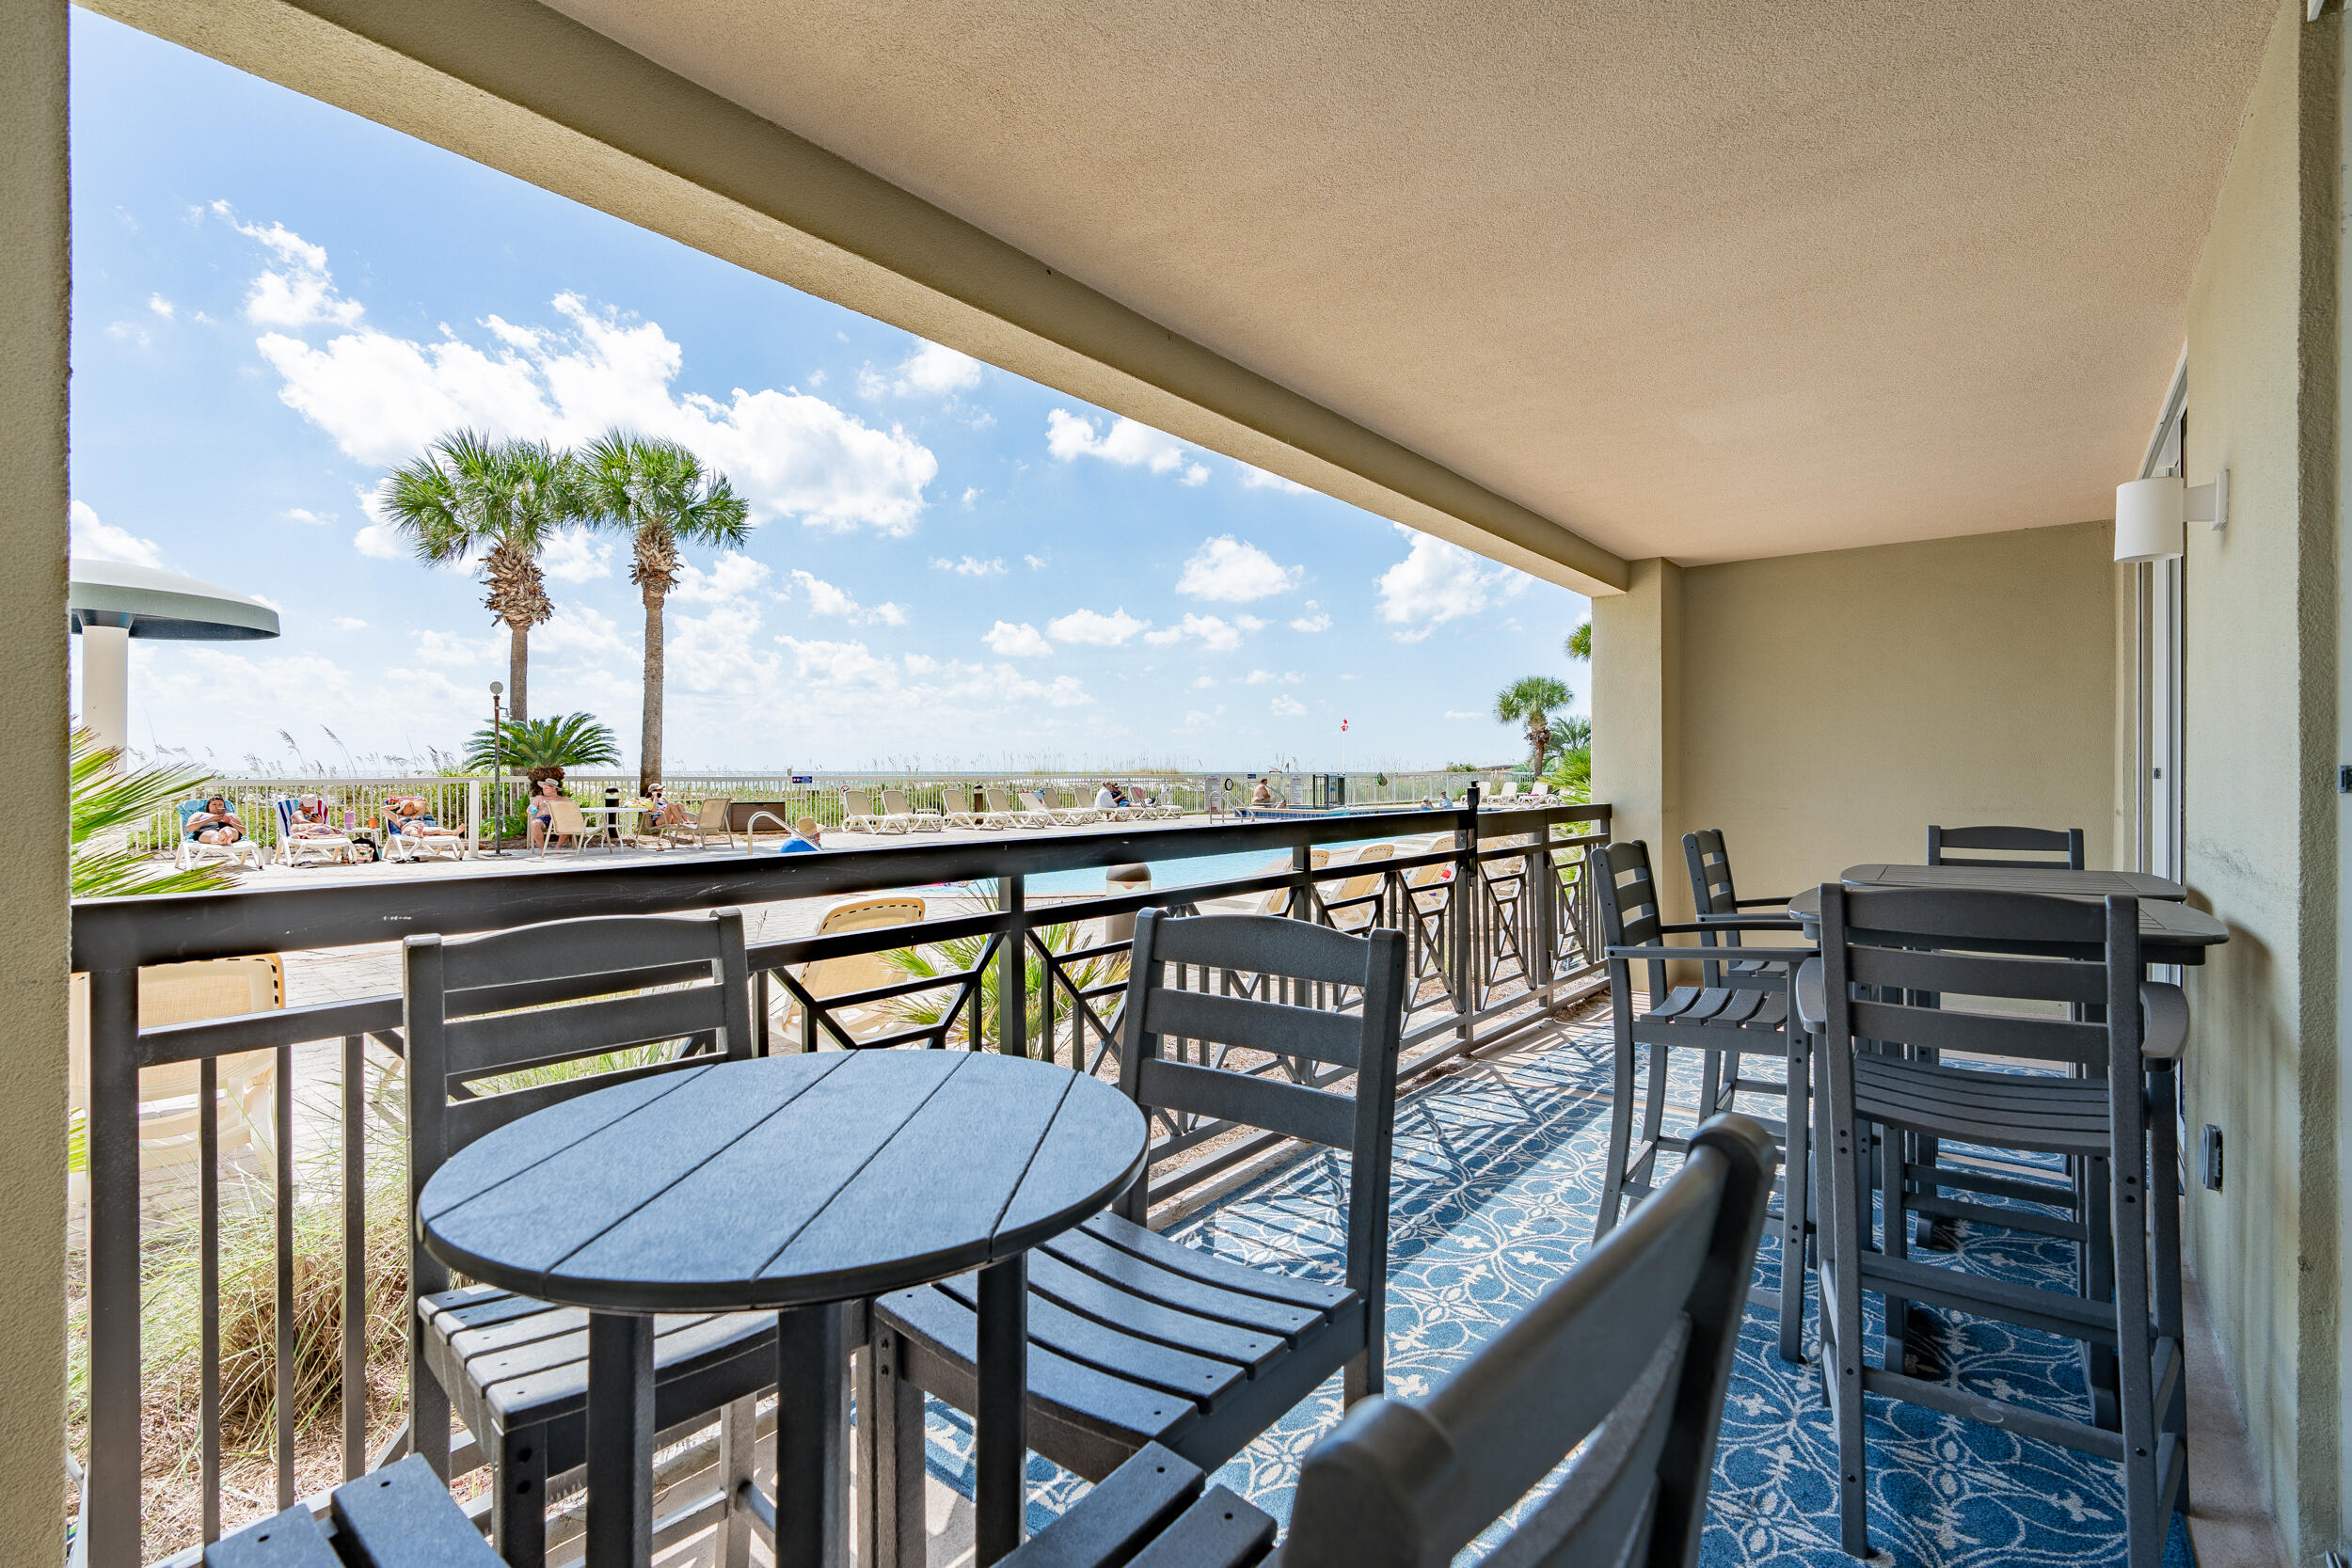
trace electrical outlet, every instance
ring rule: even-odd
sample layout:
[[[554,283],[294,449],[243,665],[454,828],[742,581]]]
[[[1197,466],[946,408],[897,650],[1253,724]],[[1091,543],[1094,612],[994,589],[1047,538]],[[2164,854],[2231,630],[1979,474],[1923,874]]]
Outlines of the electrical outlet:
[[[2338,784],[2339,792],[2344,794],[2352,794],[2352,764],[2343,764],[2339,766]]]
[[[2224,1149],[2222,1130],[2215,1124],[2205,1124],[2201,1131],[2200,1142],[2200,1164],[2202,1185],[2213,1192],[2222,1191],[2224,1176]]]

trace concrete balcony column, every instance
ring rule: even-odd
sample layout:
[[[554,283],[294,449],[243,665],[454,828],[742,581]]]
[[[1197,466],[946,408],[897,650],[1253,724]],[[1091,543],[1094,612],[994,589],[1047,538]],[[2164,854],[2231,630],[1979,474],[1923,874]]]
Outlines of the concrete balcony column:
[[[1682,659],[1683,568],[1669,560],[1651,558],[1629,562],[1629,583],[1625,594],[1594,596],[1592,676],[1593,752],[1592,799],[1611,804],[1613,837],[1646,841],[1669,921],[1692,918],[1681,869],[1679,835],[1691,826],[1681,820],[1683,756],[1679,737],[1684,699]]]

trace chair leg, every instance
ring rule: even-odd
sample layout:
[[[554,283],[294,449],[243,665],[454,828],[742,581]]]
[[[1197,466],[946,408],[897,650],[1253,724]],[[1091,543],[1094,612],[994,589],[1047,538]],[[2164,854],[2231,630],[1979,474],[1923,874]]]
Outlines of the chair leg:
[[[2181,1226],[2175,1073],[2169,1064],[2159,1065],[2150,1075],[2148,1101],[2150,1161],[2149,1203],[2151,1223],[2155,1332],[2159,1338],[2170,1339],[2185,1360],[2169,1407],[2158,1414],[2158,1429],[2185,1445],[2186,1380],[2180,1242]],[[2185,1466],[2174,1506],[2184,1513],[2190,1509],[2189,1477]]]
[[[411,1326],[409,1413],[410,1444],[413,1451],[423,1457],[430,1467],[445,1481],[450,1479],[450,1406],[447,1394],[425,1362],[421,1321]]]
[[[1884,1156],[1880,1201],[1882,1206],[1882,1244],[1888,1258],[1907,1259],[1910,1238],[1904,1153],[1911,1135],[1900,1129],[1887,1128],[1879,1141]],[[1883,1366],[1898,1374],[1907,1370],[1908,1301],[1889,1294],[1883,1294]]]
[[[1807,1223],[1812,1205],[1809,1136],[1809,1038],[1792,1021],[1787,1038],[1787,1085],[1784,1118],[1787,1134],[1783,1179],[1783,1218],[1781,1258],[1779,1354],[1785,1361],[1802,1362]]]
[[[898,1336],[878,1329],[871,1344],[873,1399],[870,1420],[863,1402],[858,1415],[861,1430],[870,1427],[870,1435],[861,1439],[861,1458],[871,1459],[867,1471],[872,1552],[859,1560],[881,1568],[924,1568],[928,1544],[925,1489],[925,1419],[923,1392],[903,1376]]]
[[[1630,1148],[1635,1075],[1633,1043],[1621,1033],[1614,1047],[1613,1085],[1603,1188],[1597,1216],[1595,1239],[1607,1235],[1620,1219]]]
[[[493,1539],[499,1557],[511,1568],[542,1568],[546,1558],[546,1494],[548,1476],[544,1428],[532,1427],[499,1435],[494,1472]]]
[[[715,1544],[716,1568],[749,1568],[752,1539],[755,1532],[753,1511],[749,1505],[748,1489],[755,1485],[756,1396],[748,1396],[725,1405],[720,1419],[721,1485],[725,1503]]]
[[[1821,1281],[1823,1340],[1821,1371],[1837,1432],[1841,1546],[1851,1557],[1868,1556],[1867,1456],[1864,1431],[1862,1299],[1860,1263],[1863,1243],[1862,1203],[1867,1201],[1868,1149],[1866,1132],[1853,1117],[1850,1085],[1825,1097],[1822,1141],[1831,1213],[1825,1215],[1828,1231],[1817,1277]]]
[[[2124,1168],[2113,1172],[2114,1297],[2118,1329],[2117,1360],[2120,1426],[2124,1442],[2128,1557],[2132,1568],[2160,1568],[2169,1521],[2160,1509],[2156,1434],[2160,1423],[2153,1406],[2153,1343],[2149,1329],[2150,1291],[2144,1206],[2139,1200],[2144,1184],[2137,1169]]]
[[[1672,1048],[1661,1042],[1652,1042],[1648,1048],[1650,1054],[1640,1138],[1644,1151],[1627,1171],[1629,1183],[1653,1188],[1657,1180],[1657,1164],[1667,1102]],[[1707,1053],[1711,1062],[1714,1053]]]
[[[2082,1252],[2080,1278],[2084,1299],[2102,1303],[2117,1300],[2116,1258],[2120,1240],[2111,1220],[2115,1193],[2110,1163],[2102,1157],[2086,1162],[2084,1215],[2088,1239]],[[2083,1347],[2086,1380],[2093,1400],[2095,1424],[2106,1430],[2120,1430],[2118,1349],[2087,1343]],[[2145,1222],[2134,1203],[2136,1223]],[[2143,1294],[2137,1298],[2145,1308],[2147,1297]]]

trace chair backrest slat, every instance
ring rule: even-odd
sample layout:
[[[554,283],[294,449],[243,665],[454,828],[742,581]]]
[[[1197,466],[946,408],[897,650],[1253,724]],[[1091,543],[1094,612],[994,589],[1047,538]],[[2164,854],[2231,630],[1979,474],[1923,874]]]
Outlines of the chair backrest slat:
[[[2053,860],[1953,856],[1947,852],[1952,848],[2064,856],[2063,864],[2069,869],[2085,869],[2085,836],[2083,829],[2051,830],[2016,826],[1995,825],[1949,828],[1931,824],[1928,830],[1927,863],[1931,865],[1970,865],[2017,867],[2055,866],[2062,863]]]
[[[1137,1089],[1141,1101],[1154,1107],[1203,1115],[1345,1149],[1353,1144],[1355,1117],[1352,1097],[1274,1079],[1153,1057],[1139,1064]]]
[[[545,923],[447,943],[443,950],[444,990],[455,992],[525,980],[545,982],[577,977],[629,975],[631,986],[643,983],[639,976],[653,966],[701,963],[706,974],[727,958],[720,946],[730,925],[739,939],[740,915],[730,910],[711,918],[621,916]],[[623,988],[606,985],[604,994]]]
[[[725,1008],[718,987],[707,986],[685,991],[658,990],[551,1008],[534,1009],[450,1021],[445,1023],[445,1070],[458,1081],[482,1073],[516,1070],[579,1057],[582,1039],[596,1040],[597,1053],[706,1033],[725,1027]]]
[[[1867,1039],[1951,1051],[2088,1064],[2103,1063],[2107,1053],[2107,1033],[2104,1025],[2074,1022],[2059,1019],[1969,1011],[1854,999],[1849,1004],[1854,1033]]]
[[[1734,914],[1739,913],[1734,880],[1723,834],[1719,830],[1708,829],[1684,834],[1683,843],[1696,910],[1703,913]]]
[[[1276,974],[1329,984],[1360,988],[1367,978],[1362,939],[1309,922],[1275,916],[1245,915],[1168,921],[1160,926],[1156,957],[1165,961],[1230,969],[1246,973]]]
[[[1304,1459],[1282,1560],[1287,1568],[1416,1568],[1449,1561],[1573,1452],[1577,1457],[1555,1491],[1515,1528],[1489,1560],[1553,1564],[1693,1564],[1698,1553],[1722,1408],[1776,1161],[1769,1132],[1747,1117],[1727,1115],[1702,1126],[1679,1172],[1427,1399],[1413,1404],[1379,1396],[1359,1402]]]
[[[2104,1001],[2104,975],[2083,963],[2023,958],[2000,958],[1856,945],[1851,948],[1851,979],[1860,984],[1968,996],[1999,995],[2015,999],[2094,1005]]]
[[[1361,1022],[1350,1014],[1216,995],[1210,992],[1162,988],[1152,991],[1146,1001],[1145,1027],[1159,1036],[1229,1043],[1247,1038],[1253,1048],[1353,1069],[1360,1058]]]

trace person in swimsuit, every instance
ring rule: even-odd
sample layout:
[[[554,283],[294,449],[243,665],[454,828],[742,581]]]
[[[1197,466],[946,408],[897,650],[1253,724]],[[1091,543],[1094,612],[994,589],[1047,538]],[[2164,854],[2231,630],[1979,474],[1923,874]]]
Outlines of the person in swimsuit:
[[[530,842],[533,848],[541,845],[552,823],[551,801],[561,795],[560,784],[552,778],[545,778],[534,787],[531,802],[532,814],[530,829]]]
[[[225,798],[215,796],[208,799],[203,809],[188,820],[188,836],[195,842],[215,846],[234,844],[245,836],[241,819],[230,807]]]

